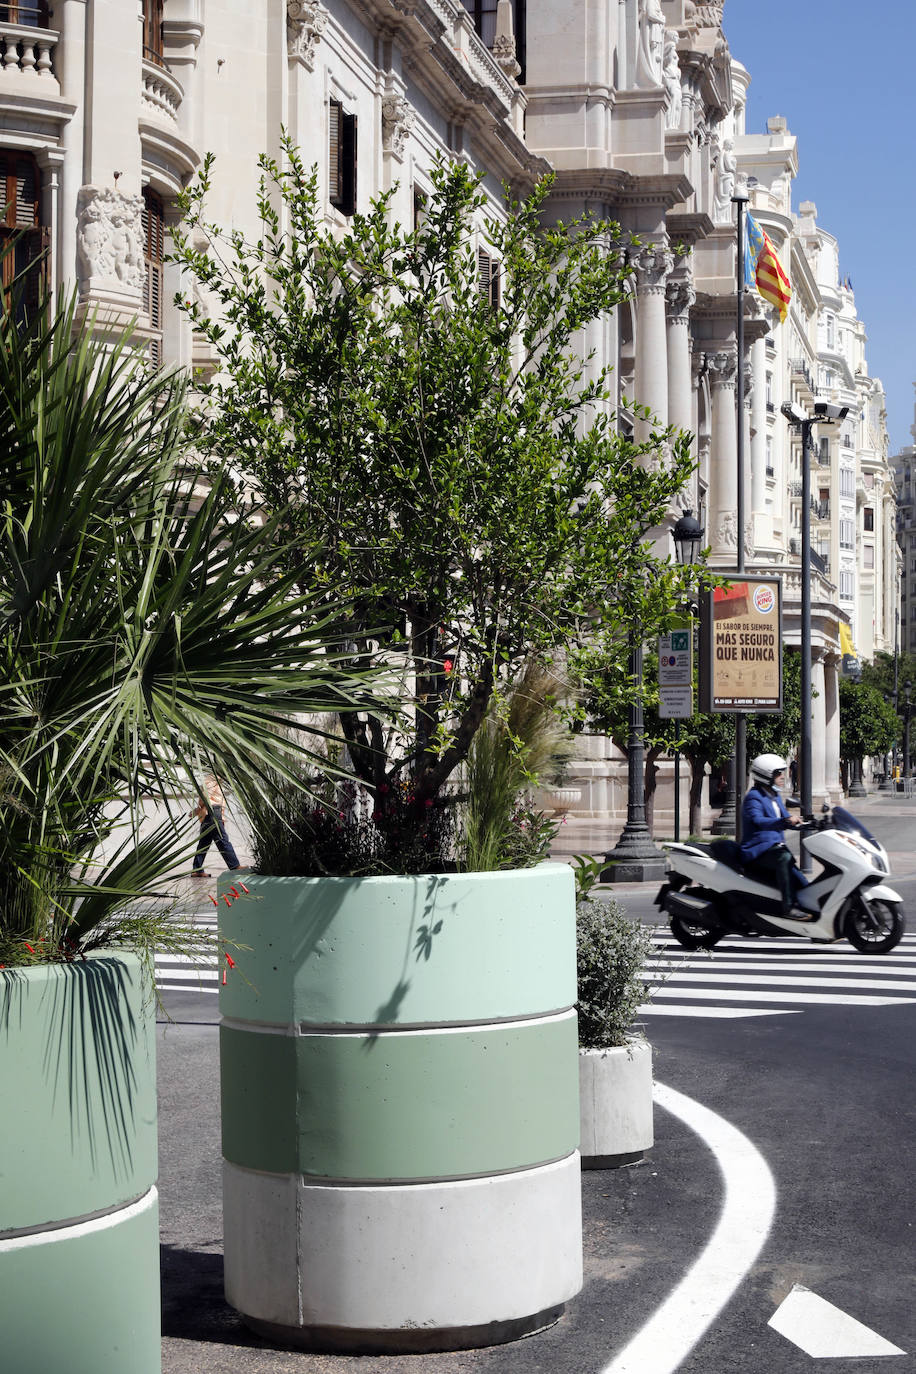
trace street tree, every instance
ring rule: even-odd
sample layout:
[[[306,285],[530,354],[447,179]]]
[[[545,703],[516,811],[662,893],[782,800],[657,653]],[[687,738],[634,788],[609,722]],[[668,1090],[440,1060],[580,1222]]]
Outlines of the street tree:
[[[659,428],[637,444],[616,428],[606,372],[594,375],[574,346],[584,326],[614,310],[630,291],[620,228],[587,217],[544,229],[547,178],[523,202],[508,200],[504,215],[490,213],[482,187],[463,163],[439,163],[419,226],[408,231],[392,221],[392,195],[381,196],[341,234],[327,230],[317,178],[285,138],[282,164],[260,158],[259,237],[253,242],[206,219],[205,205],[212,174],[211,158],[183,199],[185,226],[175,234],[175,258],[200,289],[179,303],[214,352],[219,371],[204,385],[195,438],[200,450],[232,461],[255,501],[280,517],[286,536],[298,544],[308,583],[350,603],[353,649],[401,666],[401,686],[413,705],[413,726],[406,731],[367,711],[340,718],[352,765],[375,800],[376,819],[385,827],[399,798],[398,826],[415,824],[465,759],[493,697],[514,680],[531,653],[548,657],[598,633],[623,652],[633,623],[651,633],[686,592],[692,574],[655,555],[647,534],[663,520],[692,469],[687,437]],[[482,292],[477,236],[498,268]]]
[[[893,705],[885,700],[881,692],[874,686],[841,677],[839,683],[840,735],[840,757],[849,764],[868,755],[883,753],[891,748],[898,736],[899,720]]]

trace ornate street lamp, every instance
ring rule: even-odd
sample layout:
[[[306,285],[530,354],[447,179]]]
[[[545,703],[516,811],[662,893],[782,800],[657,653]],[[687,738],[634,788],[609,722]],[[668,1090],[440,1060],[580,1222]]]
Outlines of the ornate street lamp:
[[[903,776],[907,779],[910,775],[910,729],[911,707],[911,696],[912,682],[908,678],[904,683],[904,726],[903,749]]]
[[[694,516],[691,509],[686,508],[671,530],[677,562],[682,566],[691,566],[697,561],[705,532],[704,528]],[[675,719],[674,777],[674,842],[680,842],[680,721]]]

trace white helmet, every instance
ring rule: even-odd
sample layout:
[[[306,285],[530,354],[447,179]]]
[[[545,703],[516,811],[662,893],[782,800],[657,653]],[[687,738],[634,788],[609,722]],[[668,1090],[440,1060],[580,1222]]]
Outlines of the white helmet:
[[[787,768],[785,760],[774,754],[765,754],[757,756],[751,763],[749,771],[752,778],[757,782],[763,783],[768,786],[772,786],[775,775],[780,772],[785,773]]]

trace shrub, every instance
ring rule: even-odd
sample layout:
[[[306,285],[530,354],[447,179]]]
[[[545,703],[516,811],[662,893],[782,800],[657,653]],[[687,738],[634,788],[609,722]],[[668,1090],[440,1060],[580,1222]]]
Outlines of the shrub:
[[[606,1048],[625,1045],[632,1036],[640,1006],[647,998],[647,989],[640,977],[652,948],[651,931],[627,916],[617,901],[596,899],[586,895],[577,902],[577,954],[579,1041],[581,1048]]]

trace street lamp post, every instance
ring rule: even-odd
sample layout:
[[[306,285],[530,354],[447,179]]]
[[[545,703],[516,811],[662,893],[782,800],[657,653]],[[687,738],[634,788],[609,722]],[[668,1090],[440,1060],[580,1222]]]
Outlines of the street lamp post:
[[[672,529],[672,535],[677,561],[682,566],[688,566],[696,562],[705,531],[689,508],[683,510],[681,516]],[[674,842],[680,842],[680,721],[675,719],[674,779]]]
[[[665,873],[665,857],[654,844],[646,819],[644,774],[645,768],[644,724],[642,700],[643,650],[640,627],[636,626],[631,632],[628,668],[630,680],[637,685],[637,693],[628,710],[627,779],[628,784],[627,821],[616,846],[604,858],[609,867],[602,871],[601,880],[607,882],[653,881],[663,878]]]
[[[787,402],[780,407],[784,417],[801,431],[802,454],[801,567],[801,672],[800,676],[801,718],[799,761],[800,796],[802,817],[811,817],[813,807],[812,790],[812,686],[811,677],[812,661],[810,498],[811,477],[810,466],[812,430],[815,424],[840,422],[846,418],[849,408],[826,402],[815,402],[813,417],[795,403]],[[804,872],[811,872],[812,863],[804,842],[806,833],[804,828],[801,833],[800,866]]]

